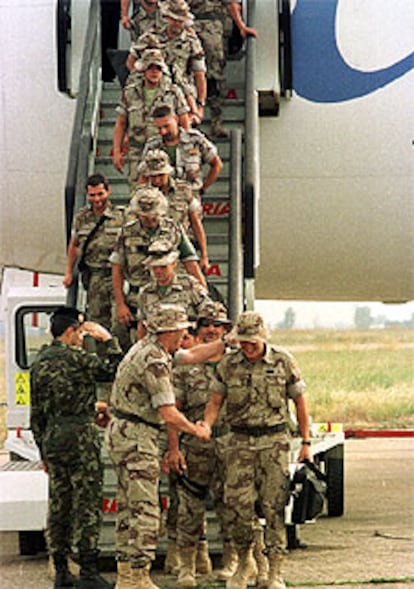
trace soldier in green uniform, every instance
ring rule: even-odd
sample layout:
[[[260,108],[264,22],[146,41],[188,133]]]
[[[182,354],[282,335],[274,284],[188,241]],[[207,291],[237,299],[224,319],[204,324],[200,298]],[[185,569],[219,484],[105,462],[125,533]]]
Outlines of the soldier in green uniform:
[[[44,468],[49,476],[48,526],[47,531],[48,549],[53,558],[56,571],[55,588],[72,587],[74,580],[68,571],[67,560],[73,542],[79,552],[80,568],[80,580],[77,586],[81,589],[109,589],[110,585],[98,574],[97,565],[98,552],[97,548],[102,509],[102,482],[103,470],[100,459],[100,442],[94,411],[99,407],[99,423],[106,426],[105,404],[96,405],[96,382],[111,380],[121,357],[121,351],[114,343],[110,333],[103,327],[93,322],[83,322],[79,311],[71,307],[61,307],[51,316],[50,327],[53,341],[41,349],[30,370],[31,398],[31,426],[35,440],[39,448]],[[84,333],[101,342],[106,351],[101,357],[85,352],[81,347]]]
[[[111,419],[106,438],[109,454],[114,464],[118,479],[117,495],[118,507],[116,530],[116,546],[118,565],[117,589],[156,589],[149,575],[150,566],[155,557],[160,518],[158,493],[159,475],[159,438],[161,426],[164,422],[201,440],[209,440],[209,428],[189,421],[175,408],[175,398],[172,385],[172,355],[179,347],[181,338],[189,323],[184,309],[178,305],[165,304],[155,306],[147,322],[148,334],[131,348],[120,365],[115,380],[111,398]],[[201,358],[206,359],[223,346],[219,343],[203,347]],[[186,354],[190,362],[195,354],[194,349],[181,351],[181,362]]]
[[[123,144],[127,134],[128,140],[129,182],[130,190],[136,189],[138,176],[138,165],[140,161],[144,145],[150,137],[158,134],[157,128],[153,120],[152,113],[155,108],[163,104],[169,104],[176,112],[181,126],[185,128],[189,127],[188,113],[189,109],[183,93],[180,87],[172,83],[161,52],[157,49],[147,49],[135,64],[135,70],[130,74],[122,92],[121,102],[117,108],[117,117],[114,130],[113,141],[113,160],[115,168],[122,173],[124,166]]]
[[[281,571],[281,565],[285,549],[284,509],[286,504],[289,485],[288,462],[289,458],[288,399],[292,400],[296,408],[298,423],[303,440],[299,460],[310,459],[309,422],[305,396],[305,384],[295,361],[290,353],[269,343],[262,316],[254,312],[245,312],[240,315],[231,338],[240,344],[240,348],[225,355],[217,367],[217,374],[222,386],[213,395],[206,408],[205,419],[210,426],[215,422],[224,401],[226,402],[226,418],[231,430],[225,453],[226,480],[225,485],[225,502],[231,517],[233,538],[239,555],[239,565],[234,575],[227,581],[227,589],[246,589],[248,578],[247,555],[254,541],[254,530],[255,500],[259,503],[266,520],[265,542],[270,568],[267,589],[285,589]]]
[[[76,261],[81,262],[82,278],[87,294],[86,308],[89,319],[113,330],[113,295],[111,273],[111,266],[109,258],[114,248],[123,224],[125,220],[123,207],[114,207],[109,200],[111,190],[108,180],[101,174],[95,174],[88,177],[85,188],[89,204],[79,210],[74,219],[71,239],[68,247],[67,266],[63,282],[64,286],[68,288],[73,283],[73,272]]]

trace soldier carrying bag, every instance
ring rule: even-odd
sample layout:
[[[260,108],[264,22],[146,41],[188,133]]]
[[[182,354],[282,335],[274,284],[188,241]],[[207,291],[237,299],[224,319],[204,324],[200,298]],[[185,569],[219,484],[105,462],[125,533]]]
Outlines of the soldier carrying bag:
[[[290,492],[293,499],[292,523],[297,524],[301,524],[314,519],[322,512],[327,490],[327,477],[313,462],[306,460],[297,467],[290,484]]]
[[[82,247],[81,254],[78,261],[78,270],[81,274],[81,278],[82,284],[85,290],[88,290],[89,285],[90,281],[91,272],[86,263],[85,262],[85,258],[88,246],[91,241],[96,234],[100,226],[104,223],[107,218],[105,215],[102,215],[97,222],[90,232],[87,236],[84,243]]]

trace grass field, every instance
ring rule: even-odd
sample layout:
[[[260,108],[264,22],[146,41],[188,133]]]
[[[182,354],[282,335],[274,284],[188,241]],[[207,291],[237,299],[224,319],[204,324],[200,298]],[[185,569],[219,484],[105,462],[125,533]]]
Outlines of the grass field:
[[[272,334],[272,340],[275,344],[283,346],[293,353],[297,360],[308,387],[307,395],[310,414],[315,422],[323,421],[342,422],[345,429],[370,428],[414,428],[414,329],[385,329],[364,331],[352,330],[345,331],[329,330],[278,330]],[[4,371],[4,341],[0,339],[0,404],[6,402]],[[0,409],[0,448],[6,436],[5,419],[6,408],[2,405]]]
[[[272,334],[272,341],[285,347],[293,353],[297,360],[308,387],[307,392],[309,411],[314,421],[330,421],[343,423],[345,429],[369,428],[414,428],[414,331],[407,329],[380,330],[359,331],[311,330],[304,331],[288,330],[279,330]]]

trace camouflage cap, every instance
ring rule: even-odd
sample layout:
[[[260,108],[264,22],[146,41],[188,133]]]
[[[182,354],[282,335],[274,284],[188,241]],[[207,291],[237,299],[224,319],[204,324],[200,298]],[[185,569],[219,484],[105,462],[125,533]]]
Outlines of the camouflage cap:
[[[158,188],[146,186],[139,186],[132,194],[130,205],[131,212],[141,215],[165,215],[168,209],[168,202],[166,198]]]
[[[158,175],[165,174],[170,174],[173,172],[174,168],[171,166],[170,161],[168,154],[164,151],[160,149],[156,149],[148,151],[148,152],[139,166],[139,170],[143,175],[148,176]]]
[[[194,19],[194,15],[190,11],[189,6],[185,0],[169,0],[168,2],[164,2],[160,8],[160,12],[162,17],[169,17],[175,20],[181,21],[190,24]]]
[[[231,339],[242,342],[250,342],[254,343],[260,341],[266,341],[268,336],[267,331],[264,325],[263,317],[259,313],[248,311],[240,314],[234,329],[234,337]]]
[[[147,250],[149,255],[143,262],[145,265],[150,267],[157,266],[164,266],[172,263],[177,260],[179,255],[177,250],[174,250],[171,242],[165,239],[158,239],[151,243]]]
[[[188,328],[191,324],[188,320],[187,314],[183,306],[176,304],[157,304],[152,307],[152,309],[145,322],[145,325],[149,333],[159,333],[179,330]]]
[[[134,65],[135,69],[140,72],[144,72],[152,65],[158,65],[164,73],[169,73],[169,71],[162,54],[161,50],[156,48],[146,48],[142,53],[140,59],[136,61]]]
[[[197,320],[199,325],[201,319],[206,319],[210,321],[216,321],[221,323],[224,325],[228,325],[232,323],[227,316],[227,311],[224,305],[217,301],[207,301],[201,308],[198,313]]]

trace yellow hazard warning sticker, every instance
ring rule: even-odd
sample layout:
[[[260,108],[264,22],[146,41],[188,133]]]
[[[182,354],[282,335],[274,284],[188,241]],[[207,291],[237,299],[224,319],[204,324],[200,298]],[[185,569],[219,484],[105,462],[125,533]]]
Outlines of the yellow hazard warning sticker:
[[[20,372],[15,374],[15,404],[19,406],[26,406],[30,405],[30,376],[28,372]]]

